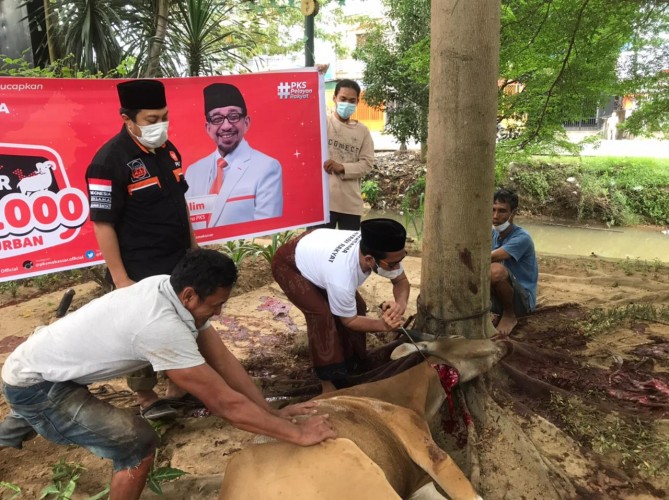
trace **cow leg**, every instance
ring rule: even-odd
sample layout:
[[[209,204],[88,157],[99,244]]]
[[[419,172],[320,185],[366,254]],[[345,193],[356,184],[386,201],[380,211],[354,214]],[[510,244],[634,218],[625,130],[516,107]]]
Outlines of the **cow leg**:
[[[403,445],[406,451],[413,461],[432,477],[435,482],[447,493],[452,500],[476,500],[481,498],[476,492],[470,482],[458,466],[447,453],[440,449],[431,436],[426,422],[418,417],[414,412],[401,408],[388,406],[389,421],[393,422],[392,429],[393,433]]]
[[[430,481],[422,487],[413,493],[407,500],[448,500],[435,488],[434,482]]]

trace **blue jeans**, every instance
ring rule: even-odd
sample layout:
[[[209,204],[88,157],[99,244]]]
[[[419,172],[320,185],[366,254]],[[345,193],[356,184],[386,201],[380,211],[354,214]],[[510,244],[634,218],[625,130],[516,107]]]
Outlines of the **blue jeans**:
[[[0,445],[20,447],[22,441],[31,434],[30,428],[48,440],[64,445],[75,444],[87,449],[99,457],[112,459],[114,472],[137,467],[142,460],[154,452],[159,442],[158,436],[148,423],[127,410],[115,407],[94,397],[86,387],[72,382],[43,382],[27,387],[19,387],[3,384],[3,391],[11,409],[11,413],[4,422],[0,423]]]

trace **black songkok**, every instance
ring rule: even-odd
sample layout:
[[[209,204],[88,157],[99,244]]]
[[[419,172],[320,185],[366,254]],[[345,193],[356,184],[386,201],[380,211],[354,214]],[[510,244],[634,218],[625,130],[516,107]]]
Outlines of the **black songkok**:
[[[400,223],[394,220],[385,218],[377,218],[362,221],[361,226],[361,242],[367,249],[383,252],[390,252],[402,250],[405,246],[406,238],[406,230]]]
[[[214,83],[204,88],[204,110],[206,116],[212,109],[234,106],[241,108],[243,115],[247,113],[246,105],[243,96],[237,87],[233,85],[225,83]]]
[[[120,104],[122,108],[134,110],[147,109],[161,109],[167,106],[165,92],[164,84],[158,80],[144,79],[125,81],[117,85]]]

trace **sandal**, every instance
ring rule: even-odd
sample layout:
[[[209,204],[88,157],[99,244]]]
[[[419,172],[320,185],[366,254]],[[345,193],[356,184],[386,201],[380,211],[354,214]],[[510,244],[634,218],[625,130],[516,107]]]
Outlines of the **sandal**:
[[[175,407],[184,407],[199,408],[205,406],[199,399],[192,395],[188,393],[180,397],[174,398],[165,398],[163,401]]]
[[[143,418],[150,420],[171,419],[176,417],[178,413],[169,403],[164,400],[158,400],[144,408],[140,408],[140,413]]]

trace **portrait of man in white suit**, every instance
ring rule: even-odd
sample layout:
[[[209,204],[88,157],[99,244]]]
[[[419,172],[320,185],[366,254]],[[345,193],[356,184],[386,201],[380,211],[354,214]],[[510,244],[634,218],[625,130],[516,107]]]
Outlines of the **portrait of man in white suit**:
[[[204,88],[205,129],[208,135],[216,145],[215,151],[192,164],[186,170],[185,178],[189,187],[186,193],[194,229],[203,229],[281,216],[283,211],[282,168],[277,160],[252,148],[244,138],[251,122],[243,96],[236,86],[224,83],[215,83]]]

